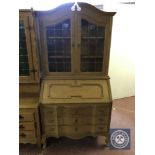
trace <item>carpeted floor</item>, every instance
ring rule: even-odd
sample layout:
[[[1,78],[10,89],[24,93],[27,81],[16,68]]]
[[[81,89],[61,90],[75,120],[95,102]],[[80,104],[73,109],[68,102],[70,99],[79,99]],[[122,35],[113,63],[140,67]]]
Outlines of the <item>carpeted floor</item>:
[[[131,136],[131,146],[130,150],[111,150],[107,147],[99,147],[97,144],[96,138],[89,137],[79,140],[73,140],[65,138],[55,139],[49,139],[47,148],[40,154],[43,155],[134,155],[135,153],[135,98],[133,97],[129,97],[127,98],[126,98],[114,100],[113,104],[112,117],[111,124],[111,128],[130,128]],[[24,144],[20,144],[19,154],[22,155],[39,155],[39,150],[36,145]]]

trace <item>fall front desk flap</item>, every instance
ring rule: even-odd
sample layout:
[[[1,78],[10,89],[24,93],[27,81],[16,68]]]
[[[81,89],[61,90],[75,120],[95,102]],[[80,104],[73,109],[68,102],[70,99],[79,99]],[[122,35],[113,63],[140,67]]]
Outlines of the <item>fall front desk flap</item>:
[[[43,104],[47,104],[66,103],[105,103],[112,102],[110,86],[109,80],[44,80],[42,83],[40,97],[40,102]]]

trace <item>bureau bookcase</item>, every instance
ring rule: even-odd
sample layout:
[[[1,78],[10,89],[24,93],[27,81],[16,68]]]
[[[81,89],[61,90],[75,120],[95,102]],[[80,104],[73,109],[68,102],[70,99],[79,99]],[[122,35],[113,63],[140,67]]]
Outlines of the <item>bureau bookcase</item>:
[[[19,73],[20,77],[19,81],[20,93],[20,114],[19,118],[20,138],[20,143],[32,143],[46,146],[46,140],[50,137],[67,137],[73,139],[79,139],[87,136],[100,137],[105,137],[105,144],[108,143],[111,117],[112,99],[110,83],[110,79],[108,75],[109,60],[111,39],[112,23],[115,12],[108,12],[102,11],[89,4],[79,2],[81,3],[69,3],[61,5],[54,9],[46,11],[20,10],[19,33]]]
[[[45,144],[47,138],[50,137],[63,137],[62,136],[74,139],[79,139],[87,136],[91,136],[95,137],[102,136],[106,137],[106,143],[108,143],[111,114],[112,102],[111,91],[108,73],[109,60],[111,37],[112,23],[112,19],[115,13],[116,12],[104,12],[87,3],[69,3],[60,6],[52,10],[46,11],[35,11],[35,15],[40,44],[40,53],[42,73],[42,77],[40,97],[40,106],[42,130],[42,142]]]

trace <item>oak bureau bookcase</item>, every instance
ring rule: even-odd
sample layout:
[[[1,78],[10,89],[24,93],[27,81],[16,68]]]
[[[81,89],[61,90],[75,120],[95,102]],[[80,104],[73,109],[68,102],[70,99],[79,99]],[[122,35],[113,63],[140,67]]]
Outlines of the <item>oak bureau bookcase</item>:
[[[35,11],[35,16],[37,24],[37,32],[39,35],[40,54],[41,62],[42,77],[40,97],[41,122],[42,130],[42,142],[45,144],[47,137],[60,137],[62,136],[74,139],[79,139],[88,136],[106,136],[106,143],[108,143],[111,114],[112,102],[111,91],[108,73],[112,24],[112,20],[115,12],[104,12],[87,3],[69,3],[60,6],[52,10],[46,11]]]
[[[34,21],[33,14],[31,10],[19,10],[19,142],[22,143],[27,143],[38,144],[38,146],[41,146],[40,128],[39,117],[39,113],[38,108],[40,87],[39,72],[39,57],[36,42],[35,26]]]

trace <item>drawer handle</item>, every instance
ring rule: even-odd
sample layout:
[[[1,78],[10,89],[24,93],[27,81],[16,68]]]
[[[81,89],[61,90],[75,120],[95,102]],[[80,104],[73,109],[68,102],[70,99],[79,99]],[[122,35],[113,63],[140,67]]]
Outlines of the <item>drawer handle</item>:
[[[19,137],[25,137],[27,136],[23,133],[19,135],[21,136]]]
[[[50,120],[47,122],[51,123],[54,123],[54,120]]]
[[[23,119],[25,118],[21,115],[19,115],[19,118],[20,120]]]
[[[73,95],[69,96],[75,98],[73,97],[77,98],[75,97],[80,98],[83,96],[79,95]]]
[[[97,120],[102,121],[104,120],[101,118]]]
[[[24,129],[26,127],[24,125],[20,125],[19,127],[20,129]]]
[[[51,114],[55,113],[52,111],[47,112],[50,114]]]
[[[55,128],[51,128],[51,131],[55,131]]]
[[[99,130],[103,130],[105,128],[101,127],[98,127]]]
[[[99,110],[99,112],[104,112],[104,110]]]

